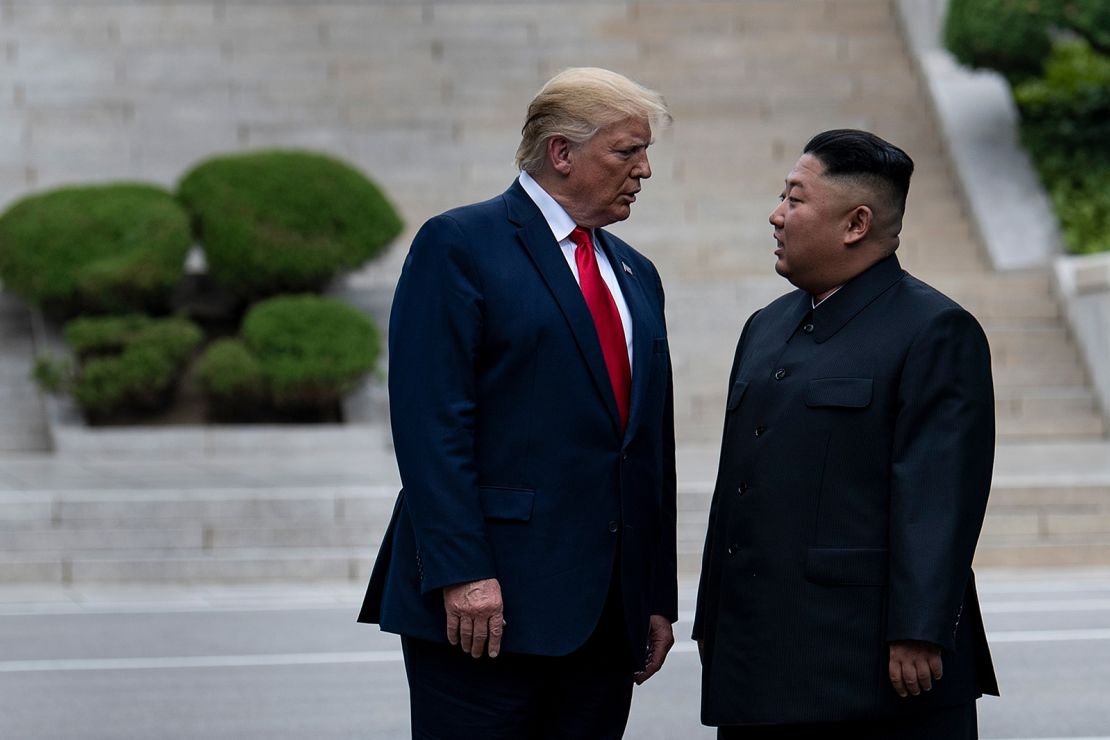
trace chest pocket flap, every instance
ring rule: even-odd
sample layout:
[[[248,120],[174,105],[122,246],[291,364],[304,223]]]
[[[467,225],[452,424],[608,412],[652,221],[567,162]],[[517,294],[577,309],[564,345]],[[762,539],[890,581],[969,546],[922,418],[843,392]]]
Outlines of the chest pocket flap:
[[[853,408],[865,408],[871,403],[873,381],[869,378],[846,378],[823,378],[810,381],[807,387],[805,395],[805,402],[807,406],[813,408],[830,407]]]

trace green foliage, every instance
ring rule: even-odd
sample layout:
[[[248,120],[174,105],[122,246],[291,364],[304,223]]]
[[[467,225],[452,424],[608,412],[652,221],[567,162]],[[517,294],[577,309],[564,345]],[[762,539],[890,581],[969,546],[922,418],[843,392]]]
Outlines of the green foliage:
[[[35,359],[31,375],[41,389],[49,393],[56,394],[63,393],[69,388],[72,381],[73,370],[71,365],[67,361],[54,357],[40,356]]]
[[[210,274],[228,289],[247,300],[279,293],[319,290],[338,274],[356,267],[381,254],[403,228],[396,211],[376,185],[356,169],[324,155],[295,151],[268,151],[212,158],[188,172],[179,185],[179,198],[192,213],[199,238],[203,242]]]
[[[1029,0],[950,0],[944,30],[944,44],[962,64],[969,67],[994,69],[1013,81],[1038,74],[1051,49],[1048,25],[1041,2]]]
[[[1057,45],[1048,61],[1042,78],[1026,81],[1015,88],[1015,98],[1022,115],[1022,139],[1028,149],[1055,206],[1068,250],[1075,252],[1110,251],[1110,145],[1110,59],[1095,52],[1085,42],[1074,41]]]
[[[265,399],[267,395],[265,375],[259,362],[239,339],[221,339],[210,345],[200,359],[197,366],[197,377],[205,392],[219,410],[217,414],[231,416],[250,408]]]
[[[1105,0],[951,0],[944,36],[948,48],[964,65],[993,68],[1010,80],[1021,116],[1021,134],[1053,202],[1068,249],[1074,252],[1110,251],[1110,123],[1110,3]]]
[[[64,331],[67,341],[79,359],[79,368],[72,383],[71,393],[86,414],[95,419],[128,410],[149,410],[163,405],[180,375],[185,363],[204,337],[201,330],[189,321],[175,318],[155,319],[140,315],[128,315],[120,317],[95,317],[76,319],[66,325]]]
[[[380,340],[374,324],[360,311],[338,300],[310,295],[276,297],[258,304],[249,311],[243,322],[242,333],[245,344],[261,365],[275,406],[289,408],[319,406],[337,401],[346,393],[354,389],[373,368],[380,352]]]
[[[107,185],[63,188],[25,198],[12,205],[0,218],[0,276],[10,290],[53,315],[68,317],[83,313],[120,313],[137,310],[161,310],[166,306],[170,292],[183,273],[184,260],[191,243],[187,214],[168,193],[157,187],[140,184]]]

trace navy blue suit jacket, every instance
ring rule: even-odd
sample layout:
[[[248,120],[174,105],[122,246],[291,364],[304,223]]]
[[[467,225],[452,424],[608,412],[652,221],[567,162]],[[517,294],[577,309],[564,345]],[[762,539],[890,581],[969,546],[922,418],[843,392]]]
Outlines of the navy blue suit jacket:
[[[651,613],[677,619],[674,443],[672,385],[661,282],[653,264],[622,241],[598,228],[597,240],[613,266],[633,320],[632,384],[629,425],[623,432],[594,324],[581,292],[544,217],[517,181],[505,193],[488,201],[455,209],[429,220],[415,237],[396,290],[389,329],[389,391],[394,444],[403,486],[375,565],[359,621],[379,623],[384,631],[446,642],[442,586],[488,578],[500,579],[505,607],[503,651],[562,656],[583,644],[598,622],[614,572],[619,574],[630,644],[642,652]]]
[[[710,515],[693,636],[704,641],[702,719],[712,725],[819,722],[888,716],[966,702],[997,689],[970,569],[991,486],[994,443],[994,400],[987,338],[973,317],[950,299],[904,272],[893,255],[859,275],[813,310],[810,295],[798,289],[752,315],[742,333],[730,379],[720,465]],[[920,640],[943,645],[944,676],[929,693],[901,700],[888,678],[889,641]]]

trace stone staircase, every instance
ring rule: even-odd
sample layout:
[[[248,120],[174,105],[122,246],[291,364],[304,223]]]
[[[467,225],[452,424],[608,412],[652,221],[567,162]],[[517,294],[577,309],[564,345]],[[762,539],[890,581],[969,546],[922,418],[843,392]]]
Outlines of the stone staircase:
[[[130,176],[172,182],[193,159],[221,149],[278,145],[323,148],[354,161],[383,183],[406,217],[409,226],[390,255],[350,279],[346,294],[362,306],[385,307],[410,238],[422,221],[443,209],[500,192],[510,181],[522,107],[542,82],[561,67],[588,63],[618,69],[664,92],[677,120],[650,151],[654,171],[630,220],[613,229],[654,259],[667,287],[680,457],[680,546],[684,572],[696,573],[716,463],[726,379],[737,335],[748,315],[791,287],[774,275],[769,212],[803,143],[818,130],[847,126],[869,128],[906,148],[917,163],[900,255],[905,267],[970,308],[989,332],[994,359],[1000,444],[1005,448],[979,554],[983,566],[1110,562],[1110,476],[1082,475],[1104,446],[1105,424],[1044,272],[992,273],[966,216],[927,104],[887,0],[748,0],[705,2],[619,0],[485,3],[462,0],[243,3],[212,0],[102,0],[95,9],[56,0],[1,2],[10,68],[0,71],[0,94],[9,86],[18,105],[0,115],[0,138],[9,132],[19,162],[0,161],[0,199],[64,180]],[[0,577],[10,580],[67,582],[365,578],[397,484],[384,432],[382,443],[348,454],[233,452],[196,459],[151,444],[132,456],[9,457],[0,459]],[[1038,453],[1051,462],[1055,448],[1092,450],[1070,474],[1007,473],[1009,466]]]

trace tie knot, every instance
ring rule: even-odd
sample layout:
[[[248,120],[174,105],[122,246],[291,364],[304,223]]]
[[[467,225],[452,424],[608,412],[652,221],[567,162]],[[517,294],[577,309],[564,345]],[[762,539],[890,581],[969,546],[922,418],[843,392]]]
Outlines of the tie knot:
[[[592,243],[589,231],[577,225],[572,231],[569,236],[570,240],[578,247],[592,250]]]

